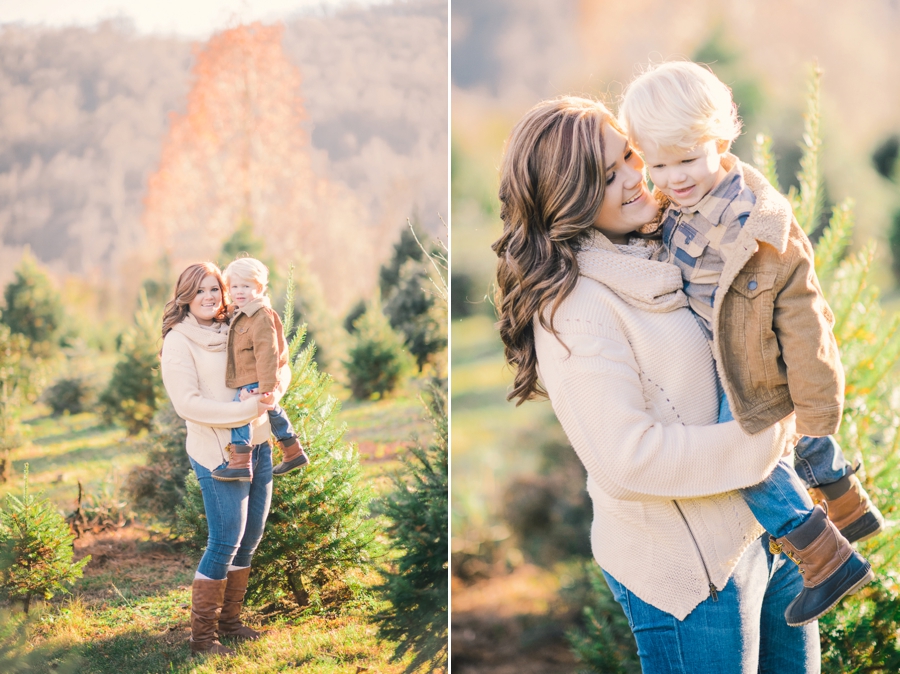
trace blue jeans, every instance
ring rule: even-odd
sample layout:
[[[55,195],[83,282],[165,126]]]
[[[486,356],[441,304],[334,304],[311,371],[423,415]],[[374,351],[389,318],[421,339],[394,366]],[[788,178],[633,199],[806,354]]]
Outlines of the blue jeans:
[[[604,571],[605,576],[615,598],[624,610],[635,639],[644,674],[818,674],[820,670],[820,647],[817,621],[802,627],[788,627],[784,617],[784,610],[804,586],[796,565],[782,555],[771,555],[765,537],[761,537],[745,551],[726,586],[718,592],[717,602],[708,598],[697,606],[683,621],[643,601]]]
[[[796,472],[784,458],[761,483],[739,490],[757,521],[774,537],[779,538],[791,532],[806,520],[812,512],[813,504],[805,486]],[[725,395],[723,393],[720,404],[719,423],[723,423],[734,419]],[[816,440],[811,437],[803,440]]]
[[[277,440],[282,441],[297,437],[283,408],[276,404],[273,410],[269,410],[268,412],[272,433]],[[234,445],[240,445],[249,446],[251,437],[250,425],[246,424],[242,426],[231,430],[231,443]],[[258,383],[253,383],[239,388],[235,396],[234,401],[240,401],[240,393],[243,391],[254,391],[258,388]]]
[[[250,482],[216,480],[211,475],[211,471],[191,459],[191,463],[200,485],[209,532],[207,546],[197,570],[202,574],[214,580],[226,579],[229,564],[241,567],[250,566],[252,557],[262,537],[271,502],[272,492],[272,457],[270,444],[264,443],[253,447],[251,459],[253,463],[253,476]]]

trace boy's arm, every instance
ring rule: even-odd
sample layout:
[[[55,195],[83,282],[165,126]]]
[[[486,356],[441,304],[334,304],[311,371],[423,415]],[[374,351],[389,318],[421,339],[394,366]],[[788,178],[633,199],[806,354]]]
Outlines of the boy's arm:
[[[257,376],[259,377],[259,393],[266,393],[274,391],[279,384],[279,344],[275,314],[261,309],[254,318],[258,320],[252,321],[252,330],[253,350],[256,361]]]
[[[779,342],[786,367],[789,391],[795,408],[798,432],[810,436],[825,436],[835,433],[840,425],[844,399],[844,373],[837,344],[832,331],[834,316],[825,299],[815,273],[812,246],[797,224],[792,222],[787,254],[792,256],[789,275],[775,299],[773,327]]]

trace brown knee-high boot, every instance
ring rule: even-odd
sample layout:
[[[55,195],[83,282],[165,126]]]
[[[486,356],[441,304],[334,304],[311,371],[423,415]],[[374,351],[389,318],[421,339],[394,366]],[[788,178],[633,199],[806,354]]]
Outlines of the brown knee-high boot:
[[[260,638],[260,633],[243,624],[239,617],[247,587],[250,571],[250,567],[228,571],[224,599],[224,603],[219,620],[218,627],[219,636],[230,637],[241,640],[255,640]]]
[[[217,636],[218,623],[223,604],[227,580],[200,579],[194,578],[192,586],[191,621],[191,634],[190,643],[192,653],[205,653],[217,655],[231,655],[235,652],[219,642]]]

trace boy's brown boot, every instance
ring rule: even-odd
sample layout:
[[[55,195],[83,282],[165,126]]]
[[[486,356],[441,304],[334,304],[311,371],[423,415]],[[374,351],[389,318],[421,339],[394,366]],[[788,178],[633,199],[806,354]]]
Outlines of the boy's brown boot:
[[[224,596],[227,580],[194,579],[192,586],[191,619],[191,631],[190,646],[193,654],[202,653],[217,655],[233,655],[234,651],[220,643],[217,636],[217,627],[224,600]]]
[[[809,490],[816,503],[827,503],[828,518],[835,524],[845,538],[851,543],[867,540],[881,533],[884,528],[884,518],[872,501],[854,471],[834,483]]]
[[[277,441],[282,450],[283,456],[282,460],[278,465],[273,468],[273,475],[282,475],[301,467],[309,463],[309,459],[296,437],[281,441]]]
[[[226,447],[226,451],[230,452],[230,457],[228,463],[224,466],[211,471],[211,476],[215,479],[221,481],[244,481],[248,482],[252,481],[252,447],[248,445],[235,445],[230,443]]]
[[[813,621],[825,614],[845,596],[853,593],[875,578],[868,561],[859,555],[828,518],[822,505],[817,505],[808,519],[787,535],[778,539],[770,538],[770,548],[773,553],[783,552],[799,566],[804,586],[800,593],[785,610],[785,618],[789,626],[801,626]]]
[[[250,567],[240,569],[232,570],[227,573],[227,583],[224,596],[224,602],[218,624],[218,633],[220,637],[230,637],[240,640],[256,640],[260,638],[261,634],[242,623],[239,618],[250,574]]]

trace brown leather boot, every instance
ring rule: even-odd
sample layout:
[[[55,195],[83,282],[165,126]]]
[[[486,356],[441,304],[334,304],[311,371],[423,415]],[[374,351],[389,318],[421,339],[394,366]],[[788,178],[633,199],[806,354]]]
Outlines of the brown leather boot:
[[[242,623],[239,618],[250,574],[250,567],[229,571],[227,575],[227,583],[224,596],[224,603],[218,623],[218,633],[220,637],[229,637],[241,640],[256,640],[260,638],[261,634]]]
[[[273,475],[282,475],[301,467],[309,463],[309,459],[296,437],[290,439],[277,442],[282,449],[283,455],[282,461],[278,465],[273,468]]]
[[[770,550],[776,554],[783,551],[791,560],[798,564],[804,586],[800,593],[788,606],[784,613],[789,626],[801,626],[819,618],[833,608],[844,596],[854,593],[874,578],[874,574],[868,561],[858,554],[828,518],[822,505],[817,505],[808,519],[787,535],[778,539],[770,538]]]
[[[229,443],[225,448],[229,453],[229,458],[228,463],[221,467],[211,471],[211,476],[215,479],[221,481],[244,481],[248,482],[252,481],[252,447],[247,445],[233,445]]]
[[[231,655],[235,652],[219,642],[217,636],[217,625],[223,604],[227,580],[194,579],[192,586],[191,621],[191,633],[190,644],[192,653],[203,653],[217,655]]]
[[[854,471],[837,482],[809,490],[816,503],[827,503],[828,516],[850,543],[867,540],[881,533],[884,528],[884,518],[872,501]]]

